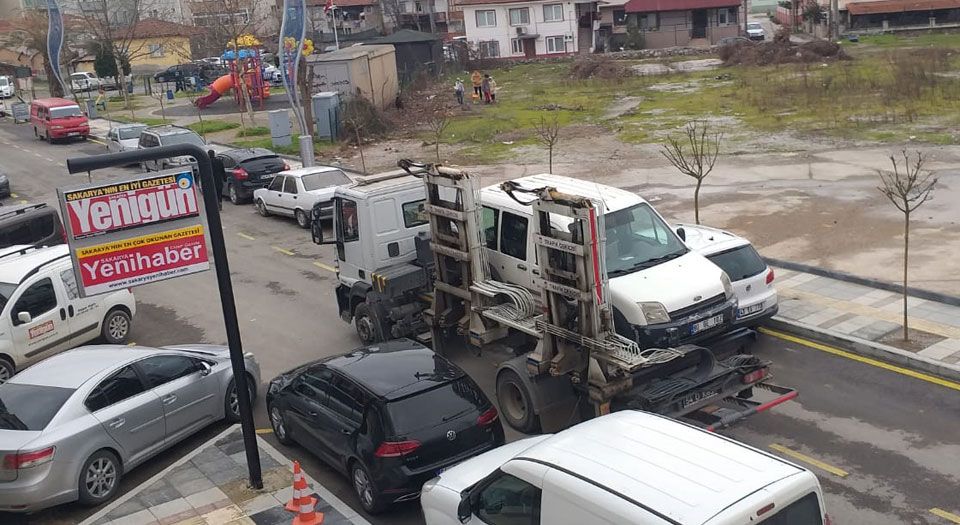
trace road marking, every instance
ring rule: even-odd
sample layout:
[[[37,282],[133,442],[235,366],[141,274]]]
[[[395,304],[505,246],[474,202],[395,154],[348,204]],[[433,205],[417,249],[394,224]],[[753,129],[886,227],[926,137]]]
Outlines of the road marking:
[[[136,343],[132,341],[126,346],[136,346]]]
[[[931,508],[930,512],[935,515],[943,518],[953,522],[953,523],[960,524],[960,515],[955,514],[945,510],[938,508]]]
[[[808,464],[835,475],[842,478],[848,476],[849,473],[841,469],[781,445],[774,443],[769,445],[769,448],[791,457],[797,460]]]
[[[40,153],[35,152],[33,153],[36,157],[40,158],[44,158],[43,157]]]
[[[255,432],[257,434],[269,434],[273,432],[273,430],[269,428],[263,428],[259,429],[256,429]]]
[[[324,263],[318,262],[316,261],[312,263],[318,267],[333,273],[336,273],[336,268],[333,267]]]
[[[18,194],[14,193],[11,193],[10,197],[15,199],[19,197]]]
[[[55,160],[49,157],[45,157],[43,158],[49,162],[55,162]]]
[[[237,235],[247,240],[253,241],[254,239],[255,241],[255,237],[249,235],[242,232],[237,232]]]
[[[107,145],[107,144],[94,138],[88,137],[88,140],[95,143],[105,146]]]
[[[29,202],[26,200],[20,200],[19,203],[22,204],[26,204]]]
[[[858,355],[819,343],[765,328],[761,327],[759,331],[764,334],[795,343],[828,353],[901,374],[952,389],[960,391],[960,383],[954,382],[931,375],[894,365],[878,360]]]
[[[295,254],[295,253],[289,250],[279,247],[275,246],[271,246],[274,250],[285,255],[292,256],[296,255]]]
[[[55,164],[59,167],[63,168],[67,167],[62,163],[57,162],[59,163]]]

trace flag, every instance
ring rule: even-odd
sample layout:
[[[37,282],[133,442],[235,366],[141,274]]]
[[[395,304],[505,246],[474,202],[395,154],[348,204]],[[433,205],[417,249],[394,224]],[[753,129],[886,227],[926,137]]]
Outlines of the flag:
[[[324,8],[324,13],[328,13],[327,12],[335,7],[333,0],[326,0],[326,2]]]

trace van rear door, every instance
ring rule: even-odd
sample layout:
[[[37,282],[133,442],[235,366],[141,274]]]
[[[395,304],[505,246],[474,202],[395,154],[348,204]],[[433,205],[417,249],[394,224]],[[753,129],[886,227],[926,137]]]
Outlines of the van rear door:
[[[761,523],[765,525],[822,525],[827,522],[821,488],[817,479],[811,472],[802,469],[795,474],[776,481],[732,504],[723,511],[707,521],[703,525],[740,525],[744,523]]]

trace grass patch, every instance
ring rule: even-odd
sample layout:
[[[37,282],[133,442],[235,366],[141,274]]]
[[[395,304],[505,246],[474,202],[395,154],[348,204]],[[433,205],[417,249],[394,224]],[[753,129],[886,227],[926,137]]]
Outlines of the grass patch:
[[[242,140],[235,140],[230,143],[239,148],[263,148],[271,150],[279,154],[298,156],[300,155],[299,144],[295,139],[290,146],[273,146],[271,137],[263,137],[265,138]],[[338,143],[322,142],[314,141],[314,153],[318,155],[331,155],[338,151],[340,146]]]
[[[848,45],[852,47],[878,48],[930,47],[960,48],[960,32],[943,32],[937,33],[925,32],[920,34],[908,35],[891,33],[859,36],[859,42],[844,41],[844,45]]]
[[[207,120],[199,121],[189,124],[186,127],[202,135],[206,133],[211,133],[233,129],[240,127],[239,123],[213,119],[209,119]]]
[[[271,133],[268,127],[258,126],[256,127],[251,127],[238,131],[237,137],[256,137],[268,135]]]
[[[127,123],[140,123],[149,126],[157,126],[172,123],[173,120],[149,117],[142,117],[132,118],[127,115],[117,114],[119,115],[111,115],[111,119],[118,122]]]

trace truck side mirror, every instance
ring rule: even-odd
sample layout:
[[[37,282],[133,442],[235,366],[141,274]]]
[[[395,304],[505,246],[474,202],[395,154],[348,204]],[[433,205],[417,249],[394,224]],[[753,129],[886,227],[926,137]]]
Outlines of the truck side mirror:
[[[324,240],[321,216],[322,211],[322,207],[316,204],[311,211],[311,236],[314,243],[319,245],[328,244],[334,244],[335,240],[326,241]]]
[[[679,226],[676,230],[677,235],[679,236],[682,241],[686,241],[686,237],[684,228]]]
[[[30,323],[32,321],[32,317],[30,313],[25,311],[22,311],[17,314],[18,321],[22,324]]]

